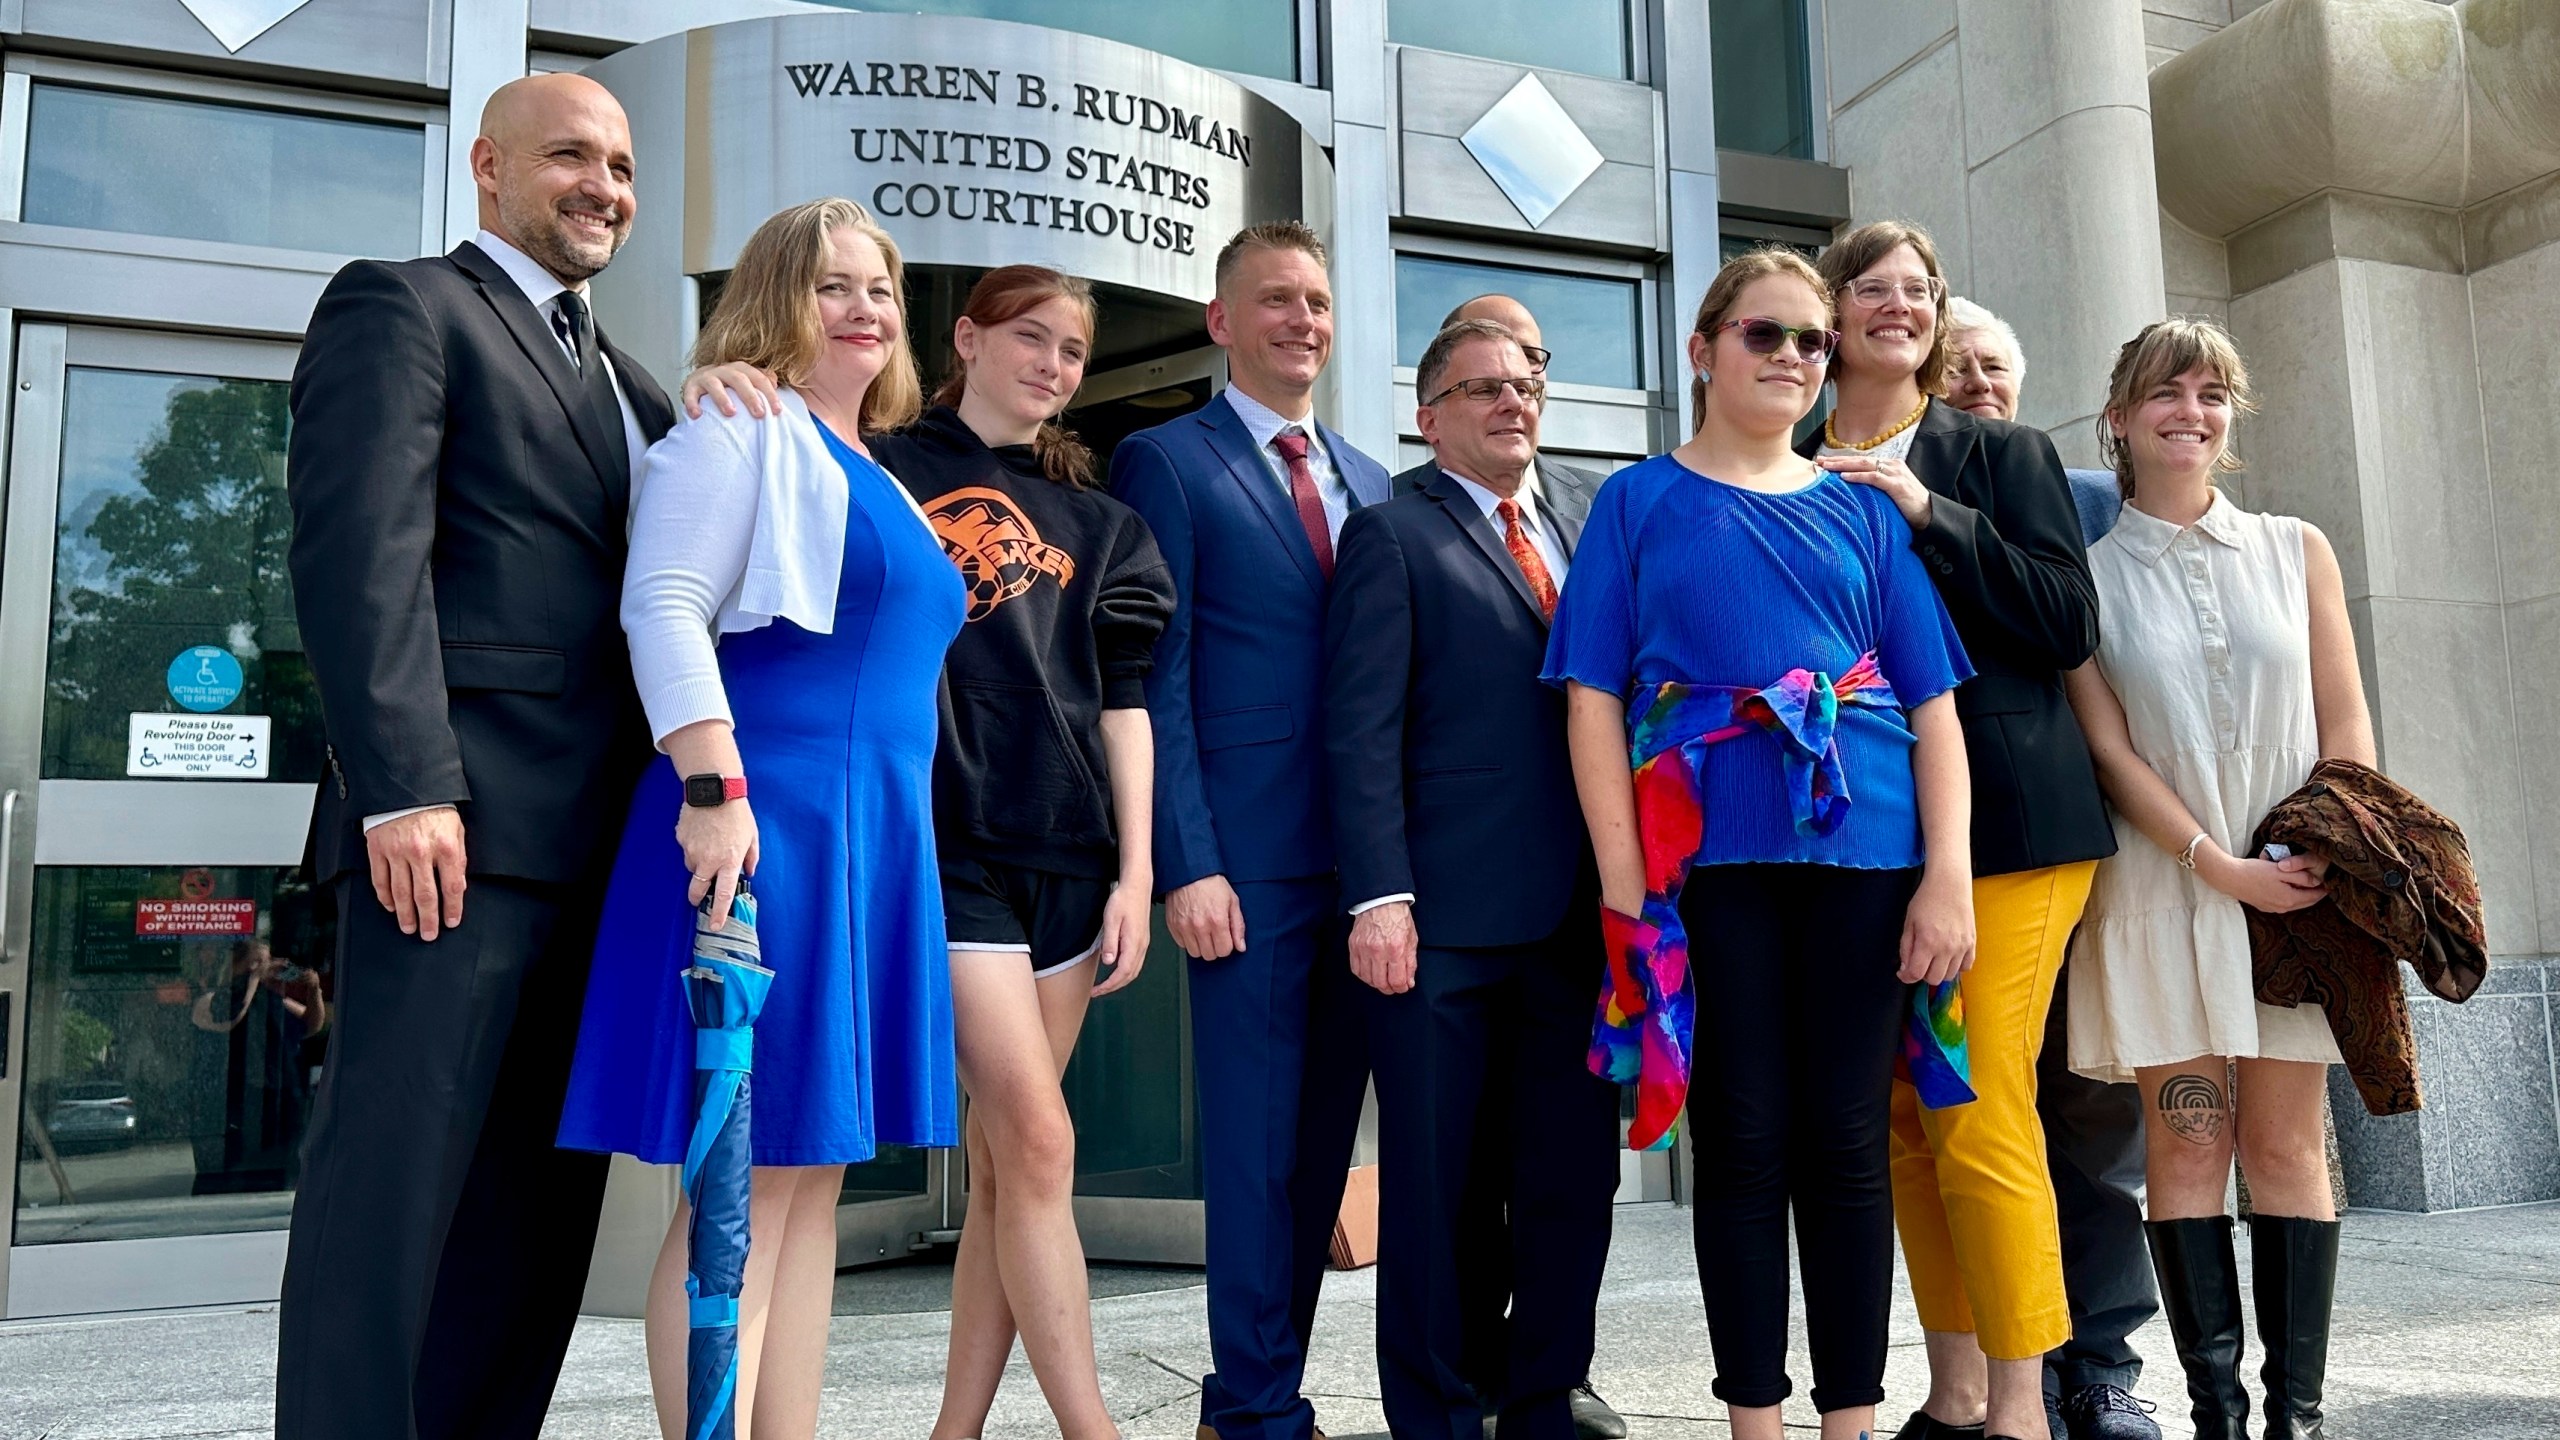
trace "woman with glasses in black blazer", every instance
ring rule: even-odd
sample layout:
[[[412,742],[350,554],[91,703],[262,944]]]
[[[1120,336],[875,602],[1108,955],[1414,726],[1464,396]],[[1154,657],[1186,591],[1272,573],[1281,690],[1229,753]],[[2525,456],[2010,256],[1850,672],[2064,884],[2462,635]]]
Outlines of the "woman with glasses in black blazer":
[[[1907,1082],[1895,1081],[1892,1114],[1894,1209],[1932,1364],[1930,1398],[1900,1432],[1900,1440],[1987,1436],[2008,1440],[2049,1440],[2041,1357],[2070,1337],[2054,1199],[2035,1102],[2035,1066],[2065,945],[2087,899],[2097,860],[2115,849],[2091,760],[2059,679],[2096,649],[2097,606],[2068,482],[2053,444],[2038,430],[1973,416],[1941,399],[1952,359],[1946,283],[1930,238],[1915,226],[1882,221],[1855,230],[1824,253],[1818,266],[1839,307],[1840,348],[1831,370],[1838,400],[1819,441],[1804,446],[1831,470],[1885,493],[1910,527],[1910,542],[1936,585],[1978,674],[1955,692],[1973,783],[1972,849],[1978,938],[1975,965],[1961,980],[1974,1102],[1930,1111]]]

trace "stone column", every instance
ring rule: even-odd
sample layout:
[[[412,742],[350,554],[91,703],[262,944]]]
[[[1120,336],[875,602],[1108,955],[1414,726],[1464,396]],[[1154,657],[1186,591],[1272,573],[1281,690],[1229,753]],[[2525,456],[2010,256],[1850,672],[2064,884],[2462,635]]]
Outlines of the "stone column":
[[[2069,462],[2095,464],[2094,419],[2116,347],[2162,313],[2164,291],[2141,11],[2116,0],[1830,0],[1823,6],[1834,162],[1851,168],[1854,219],[1907,219],[1931,231],[1955,289],[1998,313],[2018,330],[2030,361],[2020,418],[2052,432]]]
[[[2427,1109],[2415,1116],[2371,1120],[2341,1070],[2332,1083],[2351,1197],[2359,1204],[2432,1209],[2560,1196],[2560,1118],[2554,1105],[2553,952],[2560,928],[2560,750],[2532,702],[2560,700],[2543,675],[2560,651],[2560,483],[2553,480],[2549,334],[2560,308],[2560,110],[2560,14],[2522,0],[2272,0],[2157,68],[2151,80],[2161,198],[2185,290],[2222,286],[2229,325],[2251,367],[2263,410],[2239,430],[2247,505],[2311,519],[2331,539],[2341,562],[2384,768],[2466,828],[2486,899],[2492,981],[2461,1009],[2422,996],[2414,1002]]]
[[[1687,439],[1698,420],[1688,407],[1689,375],[1686,346],[1701,299],[1721,267],[1720,189],[1714,127],[1714,96],[1709,17],[1705,4],[1660,6],[1652,38],[1656,81],[1663,95],[1664,172],[1668,197],[1668,239],[1657,291],[1658,371],[1665,431],[1658,439],[1658,449],[1672,449]],[[1688,1144],[1685,1130],[1676,1143]]]
[[[1386,0],[1339,0],[1325,9],[1325,83],[1332,96],[1334,190],[1330,242],[1337,321],[1333,355],[1319,398],[1326,417],[1347,439],[1394,472],[1399,467],[1393,376],[1396,354],[1393,253],[1388,220],[1393,182],[1388,128],[1390,80],[1386,61]]]
[[[450,22],[446,190],[444,224],[447,248],[471,237],[478,228],[476,186],[470,170],[469,151],[479,131],[480,112],[495,89],[528,73],[526,39],[530,0],[454,0],[448,8]]]

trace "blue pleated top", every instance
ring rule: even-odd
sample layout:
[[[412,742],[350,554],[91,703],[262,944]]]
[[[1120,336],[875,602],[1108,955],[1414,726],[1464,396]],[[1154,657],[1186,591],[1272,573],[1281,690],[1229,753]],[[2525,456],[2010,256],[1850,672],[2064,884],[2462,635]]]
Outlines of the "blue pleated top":
[[[1795,667],[1840,676],[1871,649],[1902,707],[1841,706],[1837,740],[1851,803],[1846,819],[1829,836],[1797,833],[1776,734],[1757,731],[1708,747],[1703,769],[1705,833],[1696,863],[1814,863],[1857,868],[1908,868],[1924,860],[1910,756],[1913,736],[1904,711],[1955,687],[1973,674],[1947,611],[1915,551],[1909,526],[1885,495],[1827,472],[1802,489],[1771,495],[1716,481],[1663,454],[1612,475],[1596,497],[1555,616],[1543,678],[1558,687],[1571,680],[1621,697],[1663,681],[1761,688]]]

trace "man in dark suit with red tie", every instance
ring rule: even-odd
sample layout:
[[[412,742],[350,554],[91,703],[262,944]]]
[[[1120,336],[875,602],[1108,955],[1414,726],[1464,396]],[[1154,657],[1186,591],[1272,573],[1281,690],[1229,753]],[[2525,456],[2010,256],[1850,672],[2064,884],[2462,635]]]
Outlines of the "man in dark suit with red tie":
[[[1550,621],[1591,497],[1577,473],[1551,485],[1535,456],[1544,384],[1510,330],[1495,321],[1460,320],[1437,335],[1419,364],[1420,425],[1440,472],[1417,491],[1356,513],[1344,527],[1327,629],[1326,744],[1352,970],[1364,984],[1381,1115],[1380,1370],[1389,1427],[1400,1437],[1477,1440],[1484,1411],[1465,1362],[1458,1229],[1473,1174],[1509,1211],[1511,1290],[1497,1423],[1504,1440],[1573,1440],[1572,1395],[1587,1373],[1617,1177],[1618,1091],[1584,1067],[1601,964],[1594,871],[1566,752],[1562,696],[1540,682]],[[1509,1134],[1505,1150],[1481,1153],[1486,1130]]]
[[[554,1147],[606,874],[637,777],[652,753],[618,616],[634,464],[674,418],[658,385],[598,331],[585,291],[627,235],[635,204],[629,127],[615,99],[592,79],[558,73],[511,82],[490,98],[471,152],[481,230],[446,256],[347,265],[319,299],[290,391],[291,577],[330,749],[313,822],[317,874],[338,896],[337,1015],[291,1226],[279,1324],[277,1440],[533,1440],[540,1430],[581,1297],[604,1188],[605,1158]]]

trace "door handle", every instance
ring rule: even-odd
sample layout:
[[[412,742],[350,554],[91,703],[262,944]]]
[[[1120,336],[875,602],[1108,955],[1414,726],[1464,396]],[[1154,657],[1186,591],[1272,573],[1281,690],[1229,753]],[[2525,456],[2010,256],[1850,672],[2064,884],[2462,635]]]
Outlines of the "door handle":
[[[13,917],[11,906],[16,822],[21,796],[19,789],[12,788],[0,794],[0,969],[5,969],[9,956],[8,933]],[[0,991],[0,1080],[5,1080],[8,1074],[10,1048],[11,992]]]
[[[5,966],[9,957],[9,934],[13,918],[14,846],[17,817],[22,791],[12,788],[0,794],[0,966]]]

